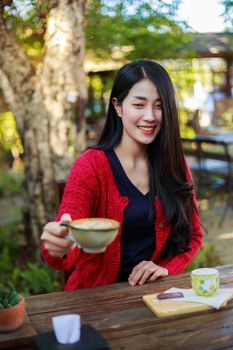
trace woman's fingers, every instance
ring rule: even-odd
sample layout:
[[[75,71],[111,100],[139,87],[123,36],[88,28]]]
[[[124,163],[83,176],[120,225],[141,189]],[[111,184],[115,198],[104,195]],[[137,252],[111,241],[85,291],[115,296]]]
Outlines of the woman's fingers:
[[[44,227],[44,232],[48,232],[55,236],[61,237],[65,237],[69,232],[69,228],[64,226],[60,226],[59,222],[48,222]],[[66,213],[62,215],[61,220],[62,221],[68,221],[68,222],[72,221],[70,214]],[[41,239],[43,235],[44,234],[42,234]]]
[[[61,221],[65,221],[70,222],[72,221],[71,215],[67,213],[63,214],[61,217]]]
[[[134,267],[129,277],[129,283],[133,286],[137,284],[138,284],[142,277],[144,273],[151,265],[150,263],[154,264],[153,263],[149,261],[142,261]]]
[[[47,244],[46,244],[47,242],[51,245],[59,247],[63,249],[67,249],[72,246],[73,242],[69,240],[64,238],[58,237],[50,233],[51,232],[44,231],[41,236],[41,239],[45,241],[45,248]]]
[[[151,261],[142,261],[137,265],[133,268],[132,272],[130,275],[128,280],[131,286],[132,285],[133,286],[137,284],[141,285],[145,283],[147,281],[153,281],[160,277],[168,275],[168,271],[167,269],[155,264]]]
[[[41,236],[41,240],[44,242],[44,246],[46,250],[50,253],[51,256],[62,257],[73,247],[74,243],[74,242],[64,238],[69,232],[69,228],[67,227],[61,226],[60,227],[59,222],[50,222],[45,225],[44,230]],[[61,218],[61,220],[66,221],[70,221],[72,220],[70,215],[68,214],[63,214]]]
[[[65,255],[64,250],[60,248],[56,248],[56,247],[45,243],[45,247],[49,252],[50,255],[54,257],[58,257],[61,258]]]
[[[157,270],[150,276],[149,281],[154,281],[158,278],[160,277],[164,277],[168,275],[168,270],[165,268],[158,266],[160,268]]]
[[[58,237],[62,237],[62,238],[68,234],[69,232],[69,228],[64,226],[60,226],[59,223],[60,222],[50,222],[45,225],[43,232],[47,232],[52,234],[53,235]],[[43,236],[43,233],[42,234]]]
[[[137,274],[138,270],[139,271],[146,266],[149,262],[150,261],[146,261],[144,260],[142,261],[134,267],[131,273],[131,275],[132,277]]]
[[[154,272],[155,267],[154,269],[154,267],[149,267],[149,268],[145,270],[140,279],[138,283],[139,285],[143,285]]]

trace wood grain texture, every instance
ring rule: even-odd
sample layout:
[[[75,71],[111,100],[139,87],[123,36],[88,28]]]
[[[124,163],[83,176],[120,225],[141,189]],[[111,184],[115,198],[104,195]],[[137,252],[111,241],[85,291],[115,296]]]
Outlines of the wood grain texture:
[[[233,349],[233,301],[228,302],[226,306],[218,310],[202,311],[190,314],[160,318],[156,317],[141,299],[143,295],[163,292],[171,287],[190,288],[190,273],[186,273],[175,276],[169,276],[152,283],[141,286],[132,287],[127,283],[122,283],[77,291],[53,293],[35,296],[27,298],[27,312],[34,328],[37,333],[47,332],[52,329],[51,316],[70,313],[80,313],[83,323],[89,323],[98,330],[107,341],[111,350],[132,350],[171,349],[184,350],[192,348],[192,350],[206,350]],[[233,265],[218,267],[220,272],[222,285],[233,286]],[[34,349],[30,344],[30,336],[28,333],[28,349]],[[10,348],[15,349],[15,344]],[[17,349],[21,349],[20,344]]]
[[[22,326],[16,330],[11,332],[5,333],[0,333],[0,349],[4,349],[13,348],[17,349],[20,347],[24,348],[28,345],[30,345],[32,336],[36,335],[36,332],[27,314],[25,313],[24,321]]]

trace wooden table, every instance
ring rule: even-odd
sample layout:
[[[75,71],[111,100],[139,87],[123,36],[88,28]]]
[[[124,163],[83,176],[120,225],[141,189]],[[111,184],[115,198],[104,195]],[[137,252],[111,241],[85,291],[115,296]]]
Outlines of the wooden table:
[[[161,292],[171,287],[177,287],[190,288],[190,273],[185,273],[175,276],[169,276],[152,283],[141,286],[131,287],[126,283],[122,283],[77,291],[67,292],[60,292],[29,297],[26,300],[28,318],[22,328],[15,332],[6,334],[0,334],[0,348],[21,349],[34,349],[31,338],[33,334],[50,331],[52,327],[51,316],[69,313],[80,313],[83,323],[89,323],[97,329],[107,341],[110,349],[119,350],[131,349],[136,350],[190,349],[205,350],[233,349],[233,300],[219,310],[213,310],[185,315],[162,318],[157,318],[143,302],[142,295]],[[218,267],[221,277],[221,283],[233,287],[233,265]]]

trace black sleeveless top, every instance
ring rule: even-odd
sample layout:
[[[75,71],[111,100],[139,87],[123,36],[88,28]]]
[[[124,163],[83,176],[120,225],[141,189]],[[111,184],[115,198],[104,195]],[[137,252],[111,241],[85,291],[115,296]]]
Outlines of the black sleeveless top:
[[[154,220],[149,220],[149,193],[144,195],[134,186],[127,176],[114,150],[107,150],[106,154],[110,162],[116,184],[121,195],[128,197],[129,203],[124,211],[121,240],[121,255],[120,268],[118,278],[118,282],[127,281],[130,274],[134,266],[135,266],[143,260],[150,260],[155,248],[155,225]]]

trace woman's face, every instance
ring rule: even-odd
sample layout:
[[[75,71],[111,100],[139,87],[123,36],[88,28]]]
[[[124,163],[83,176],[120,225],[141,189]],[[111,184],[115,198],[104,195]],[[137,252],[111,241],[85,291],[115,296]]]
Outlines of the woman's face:
[[[160,97],[159,97],[156,86],[148,79],[144,79],[133,86],[120,106],[117,101],[113,99],[113,103],[120,118],[122,118],[123,130],[122,138],[126,141],[134,142],[146,145],[151,143],[156,137],[160,130],[162,121],[162,113]]]

